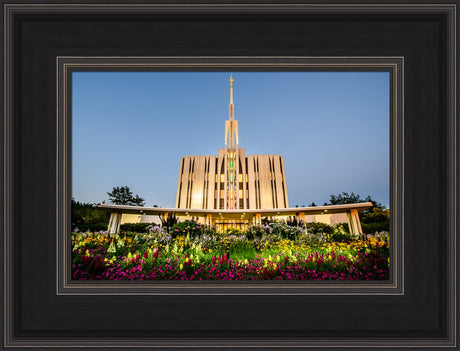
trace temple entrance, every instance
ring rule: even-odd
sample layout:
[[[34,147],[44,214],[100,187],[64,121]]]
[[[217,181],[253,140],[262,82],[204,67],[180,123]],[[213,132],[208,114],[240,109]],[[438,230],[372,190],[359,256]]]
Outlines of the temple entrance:
[[[226,229],[233,228],[243,231],[247,230],[249,225],[249,221],[248,220],[236,219],[235,220],[229,219],[218,219],[220,220],[216,220],[215,225],[217,232],[221,233],[225,231]]]

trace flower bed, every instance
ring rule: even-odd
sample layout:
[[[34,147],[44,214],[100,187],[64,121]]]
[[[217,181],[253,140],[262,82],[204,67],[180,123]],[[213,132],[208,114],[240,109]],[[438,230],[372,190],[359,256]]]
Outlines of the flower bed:
[[[308,235],[300,229],[282,228],[273,224],[265,227],[251,228],[245,233],[232,232],[227,235],[218,234],[207,228],[197,228],[202,231],[198,233],[195,225],[193,235],[188,234],[173,237],[158,227],[151,228],[149,234],[127,233],[120,235],[110,236],[106,233],[72,233],[72,278],[78,280],[260,280],[389,280],[389,239],[387,234],[357,238],[346,237],[342,242],[333,241],[329,235]]]

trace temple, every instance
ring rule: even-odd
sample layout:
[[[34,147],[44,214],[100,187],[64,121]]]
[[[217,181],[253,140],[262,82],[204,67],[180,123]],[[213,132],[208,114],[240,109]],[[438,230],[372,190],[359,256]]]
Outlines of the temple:
[[[233,80],[230,76],[230,94],[229,117],[225,124],[225,139],[224,148],[218,149],[218,156],[186,156],[181,159],[176,201],[176,208],[192,209],[221,209],[225,210],[250,209],[289,208],[283,156],[275,155],[245,155],[245,149],[239,147],[238,122],[234,117],[233,90]]]
[[[180,161],[179,173],[175,208],[142,207],[119,205],[102,204],[98,206],[111,211],[109,227],[110,234],[118,231],[120,224],[127,223],[149,222],[174,215],[180,220],[189,219],[215,227],[217,231],[222,232],[228,228],[247,229],[249,225],[257,225],[262,223],[262,218],[268,218],[272,220],[291,220],[295,219],[299,222],[320,222],[328,224],[347,223],[352,234],[359,235],[362,231],[358,213],[372,206],[370,202],[353,204],[289,208],[283,156],[276,155],[245,155],[245,148],[239,148],[238,122],[235,118],[233,98],[233,79],[231,74],[230,79],[230,99],[228,120],[225,121],[225,129],[224,148],[218,149],[217,156],[183,156]]]

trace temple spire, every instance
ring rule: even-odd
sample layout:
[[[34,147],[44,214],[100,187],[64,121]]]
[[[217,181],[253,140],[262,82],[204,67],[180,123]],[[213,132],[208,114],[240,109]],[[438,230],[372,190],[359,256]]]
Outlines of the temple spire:
[[[233,81],[232,74],[231,72],[230,81],[230,104],[233,104]]]
[[[224,209],[238,209],[240,204],[239,199],[239,166],[240,162],[239,160],[238,125],[238,121],[234,119],[233,88],[233,79],[231,73],[230,78],[230,95],[229,114],[229,118],[225,123],[225,150],[224,171],[225,173],[224,188],[226,190],[224,200]]]

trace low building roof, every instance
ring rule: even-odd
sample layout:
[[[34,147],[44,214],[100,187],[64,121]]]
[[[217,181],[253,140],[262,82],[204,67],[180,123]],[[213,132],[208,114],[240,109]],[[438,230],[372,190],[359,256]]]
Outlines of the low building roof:
[[[361,211],[365,210],[373,206],[371,201],[359,203],[337,205],[315,206],[305,207],[266,209],[239,209],[235,210],[211,209],[193,209],[171,208],[148,207],[106,204],[99,204],[99,207],[115,212],[130,214],[155,215],[162,215],[166,214],[178,216],[197,217],[203,217],[210,213],[213,217],[232,218],[252,217],[257,214],[265,217],[278,216],[293,216],[303,212],[307,215],[342,213],[354,209]]]

